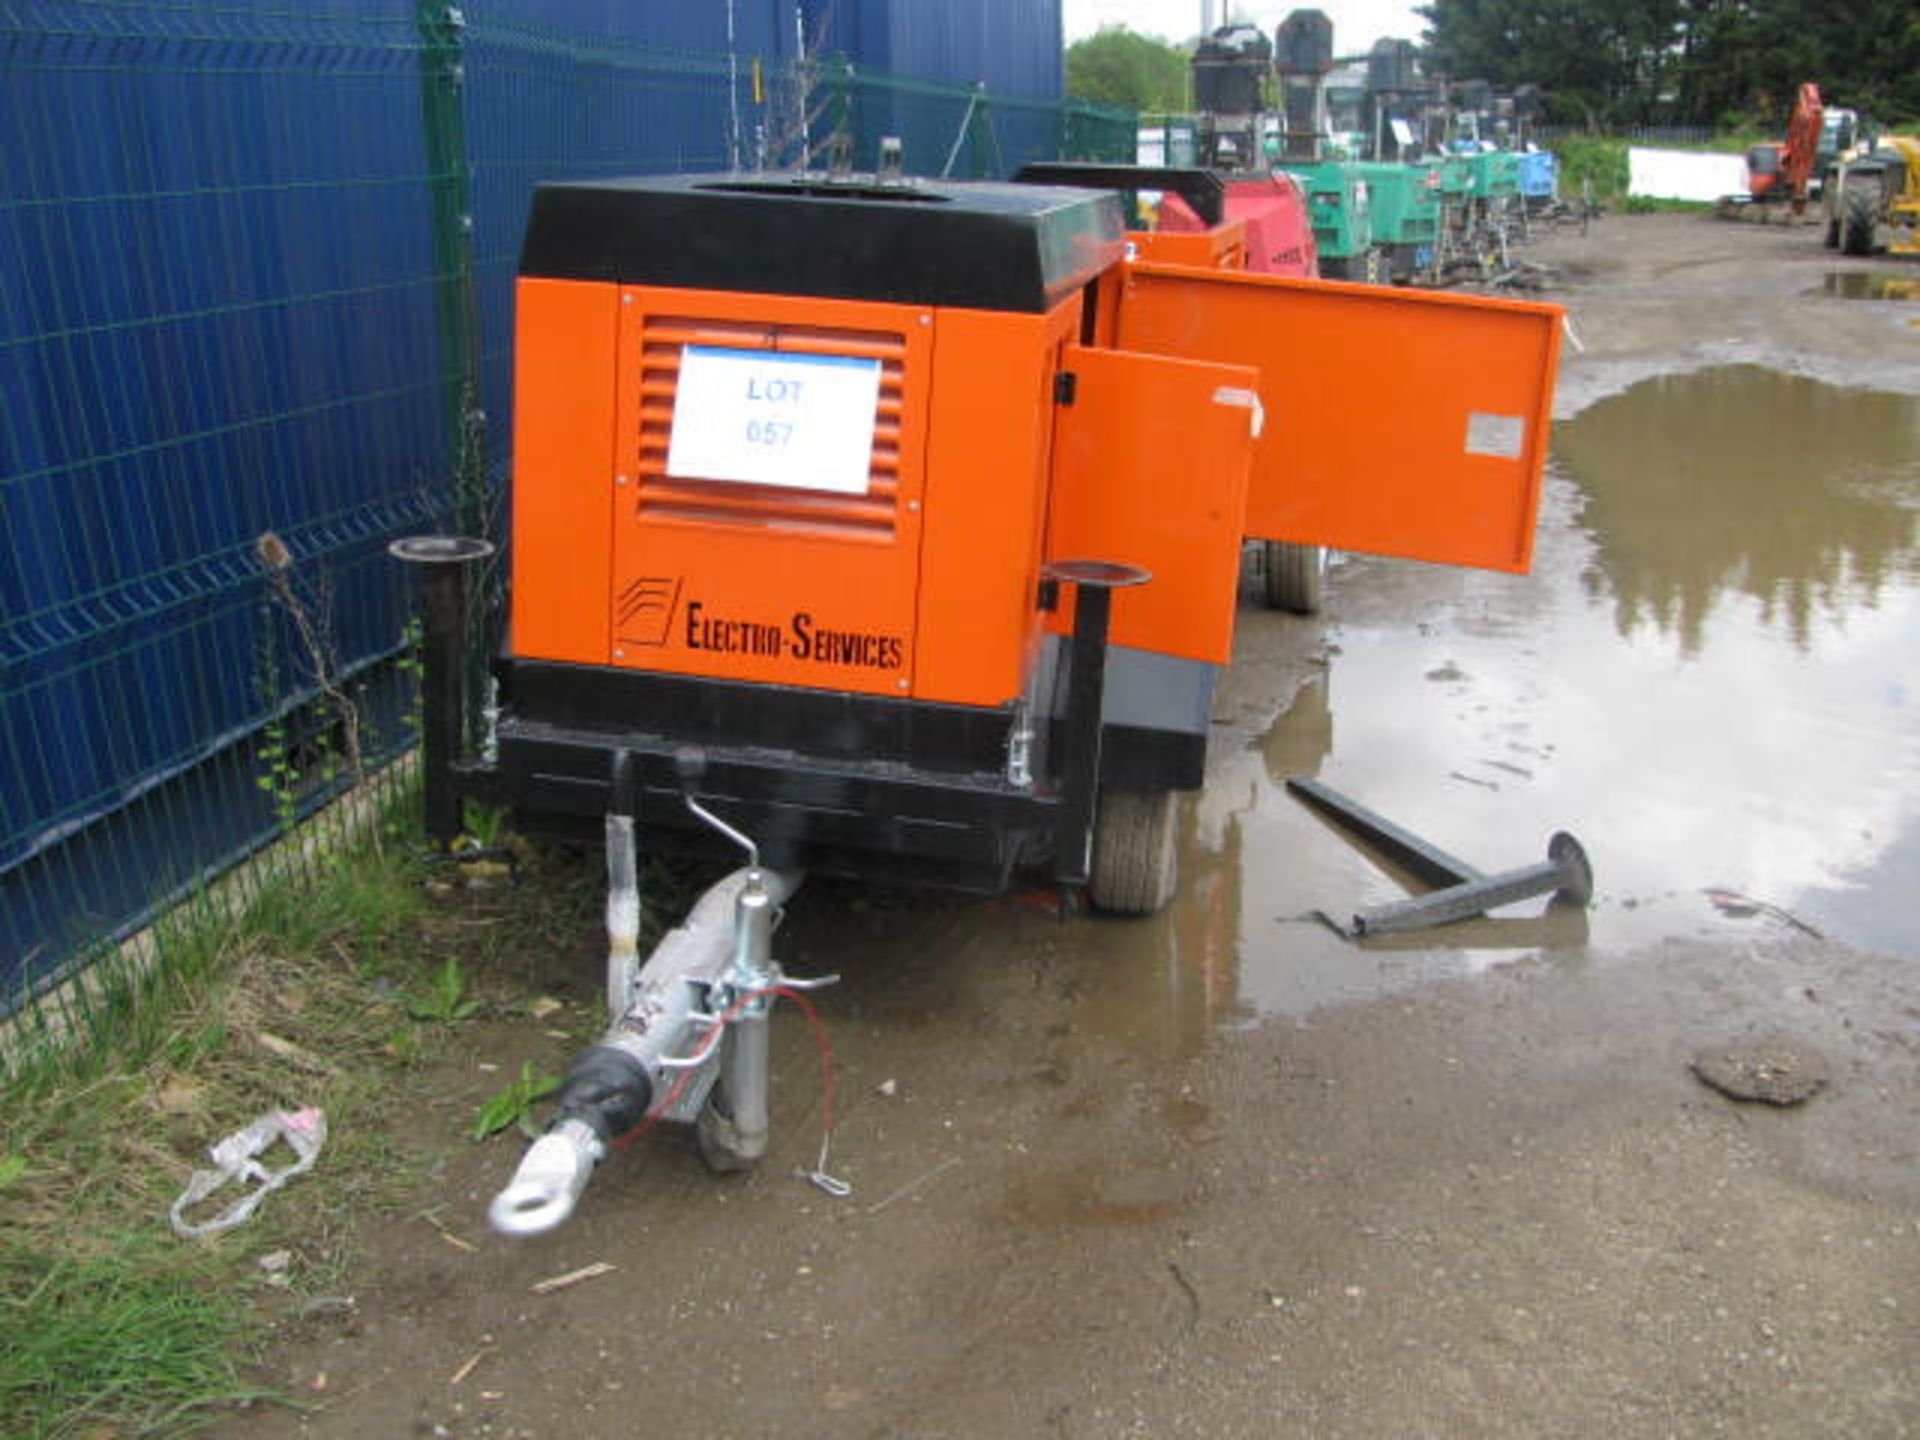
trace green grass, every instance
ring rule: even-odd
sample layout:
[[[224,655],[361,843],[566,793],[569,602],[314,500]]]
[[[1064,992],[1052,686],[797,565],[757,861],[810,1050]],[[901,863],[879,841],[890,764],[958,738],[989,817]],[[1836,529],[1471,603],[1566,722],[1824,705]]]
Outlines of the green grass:
[[[1552,145],[1559,162],[1559,190],[1562,197],[1576,198],[1585,193],[1582,187],[1590,185],[1593,199],[1604,203],[1625,196],[1629,184],[1628,145],[1627,141],[1595,136],[1570,136]]]
[[[1619,202],[1619,209],[1625,214],[1677,213],[1704,214],[1712,212],[1715,208],[1714,203],[1643,196],[1629,196]]]
[[[198,896],[156,925],[150,962],[109,951],[77,982],[17,1016],[9,1070],[0,1077],[0,1432],[11,1438],[186,1434],[258,1388],[244,1377],[271,1330],[253,1257],[276,1247],[297,1256],[288,1283],[296,1295],[332,1285],[352,1262],[351,1217],[407,1204],[407,1175],[384,1123],[406,1060],[431,1048],[425,1039],[398,1055],[393,1038],[420,1030],[406,1015],[404,995],[430,984],[443,945],[403,835],[302,851],[262,872],[244,907]],[[166,1211],[209,1145],[267,1110],[311,1103],[327,1109],[331,1135],[316,1170],[268,1199],[253,1220],[225,1236],[182,1242],[169,1229]]]
[[[1708,203],[1629,196],[1629,149],[1632,142],[1607,136],[1582,136],[1566,137],[1552,144],[1559,161],[1559,192],[1563,198],[1578,199],[1588,185],[1593,199],[1630,214],[1678,212],[1705,213],[1715,208]],[[1761,136],[1730,134],[1680,148],[1717,153],[1742,153]]]
[[[75,1257],[17,1243],[0,1252],[0,1415],[17,1440],[54,1440],[126,1433],[159,1437],[188,1434],[223,1408],[259,1393],[243,1379],[239,1362],[259,1331],[241,1299],[227,1295],[196,1252],[137,1231],[111,1237],[101,1252]]]
[[[1745,154],[1752,146],[1764,142],[1779,142],[1784,139],[1784,133],[1771,135],[1754,131],[1741,130],[1717,135],[1695,146],[1684,148],[1696,148],[1715,153]]]
[[[534,997],[570,985],[583,1032],[597,1028],[605,880],[599,853],[533,849],[486,821],[519,858],[517,884],[505,887],[502,866],[423,865],[410,817],[418,796],[400,791],[370,833],[290,836],[287,862],[261,868],[241,904],[206,893],[175,909],[155,928],[152,964],[106,951],[86,978],[20,1013],[0,1066],[0,1435],[9,1440],[187,1434],[264,1389],[279,1315],[306,1298],[354,1290],[358,1223],[420,1208],[420,1138],[397,1136],[392,1117],[409,1105],[419,1114],[435,1057],[469,1045],[476,1016],[523,1013]],[[167,1210],[211,1144],[268,1110],[306,1104],[326,1109],[330,1136],[315,1168],[267,1200],[251,1221],[223,1235],[182,1242],[168,1228]],[[427,1142],[451,1149],[521,1118],[550,1090],[554,1077],[530,1065],[507,1088]],[[650,861],[641,879],[647,899],[643,946],[679,919],[693,895],[715,877],[708,867]],[[283,1289],[267,1285],[254,1259],[277,1248],[292,1254]]]

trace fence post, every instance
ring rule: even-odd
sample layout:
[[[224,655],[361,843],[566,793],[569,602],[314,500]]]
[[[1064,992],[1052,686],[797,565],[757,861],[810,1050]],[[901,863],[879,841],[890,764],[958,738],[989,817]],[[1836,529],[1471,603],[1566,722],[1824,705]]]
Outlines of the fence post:
[[[421,97],[431,210],[432,242],[441,361],[441,390],[454,527],[459,534],[486,536],[484,440],[485,415],[480,407],[480,361],[468,158],[463,114],[464,66],[461,10],[443,0],[418,0],[415,17],[420,43]]]
[[[458,7],[443,0],[417,0],[416,24],[420,45],[421,100],[430,203],[435,295],[439,337],[441,398],[452,529],[457,536],[489,539],[485,453],[485,414],[481,404],[481,368],[468,150],[464,122],[464,15]],[[484,603],[470,607],[465,622],[470,663],[463,667],[466,687],[462,744],[472,740],[475,721],[485,707],[487,630],[484,600],[491,586],[486,578],[474,587]]]

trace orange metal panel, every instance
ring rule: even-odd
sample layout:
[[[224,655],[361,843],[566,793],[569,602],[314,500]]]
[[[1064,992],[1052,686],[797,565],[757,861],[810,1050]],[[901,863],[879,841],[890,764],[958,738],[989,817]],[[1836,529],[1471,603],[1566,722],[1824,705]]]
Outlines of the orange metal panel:
[[[516,283],[516,314],[512,558],[513,611],[511,647],[521,657],[604,665],[609,653],[607,605],[611,545],[608,501],[613,475],[615,342],[619,304],[615,285],[523,277]]]
[[[1244,220],[1230,219],[1217,226],[1196,230],[1164,229],[1143,232],[1129,231],[1126,238],[1141,259],[1157,263],[1227,269],[1245,269],[1247,253],[1247,226]]]
[[[914,628],[934,314],[920,307],[731,293],[628,287],[620,292],[615,460],[618,472],[610,504],[613,546],[612,582],[597,599],[612,625],[612,664],[621,667],[888,695],[911,694],[915,660]],[[866,490],[855,495],[666,474],[683,348],[689,343],[741,351],[877,359],[881,372]]]
[[[938,311],[932,388],[915,685],[917,699],[997,706],[1020,697],[1042,631],[1037,599],[1055,406],[1053,387],[1060,354],[1081,326],[1082,298],[1076,294],[1044,316],[948,309]]]
[[[1459,565],[1523,572],[1530,563],[1541,480],[1548,442],[1562,311],[1553,305],[1141,264],[1127,267],[1116,342],[1121,348],[1256,366],[1267,419],[1248,490],[1246,534]]]
[[[1117,266],[1102,274],[1087,290],[1085,304],[1091,307],[1093,314],[1090,326],[1083,325],[1081,341],[1105,348],[1114,348],[1114,338],[1118,330],[1118,320],[1125,268]]]
[[[1139,565],[1153,573],[1151,583],[1116,593],[1109,636],[1114,644],[1223,665],[1230,660],[1254,411],[1246,402],[1259,378],[1253,369],[1124,352],[1073,347],[1062,362],[1076,377],[1073,403],[1058,412],[1054,466],[1055,484],[1047,544],[1049,559],[1087,559]],[[1060,629],[1071,630],[1071,620],[1061,616]]]

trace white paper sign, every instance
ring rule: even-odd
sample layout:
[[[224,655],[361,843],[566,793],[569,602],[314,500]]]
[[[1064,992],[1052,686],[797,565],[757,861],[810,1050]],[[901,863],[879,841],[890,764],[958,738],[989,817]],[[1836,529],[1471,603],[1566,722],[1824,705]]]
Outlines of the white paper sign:
[[[667,466],[671,476],[862,494],[868,489],[881,366],[879,359],[798,354],[688,345],[682,353]]]
[[[1469,413],[1465,449],[1466,454],[1508,459],[1520,459],[1524,451],[1526,424],[1523,417],[1476,411]]]

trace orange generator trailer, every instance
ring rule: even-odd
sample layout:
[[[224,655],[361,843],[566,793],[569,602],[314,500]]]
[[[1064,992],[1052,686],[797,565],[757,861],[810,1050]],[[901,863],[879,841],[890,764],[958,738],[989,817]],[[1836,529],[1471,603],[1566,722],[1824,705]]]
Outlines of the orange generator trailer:
[[[497,656],[498,723],[481,760],[462,755],[461,683],[429,638],[428,827],[450,838],[463,796],[511,806],[523,828],[592,837],[608,816],[630,817],[643,845],[692,850],[724,843],[688,804],[753,839],[769,867],[996,891],[1026,875],[1088,890],[1096,906],[1151,913],[1173,895],[1177,795],[1201,786],[1214,682],[1232,651],[1242,545],[1255,537],[1519,572],[1530,563],[1561,323],[1555,306],[1281,277],[1246,270],[1244,236],[1129,237],[1116,195],[1089,187],[809,175],[651,177],[544,184],[536,191],[518,276],[510,590]]]

